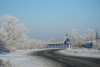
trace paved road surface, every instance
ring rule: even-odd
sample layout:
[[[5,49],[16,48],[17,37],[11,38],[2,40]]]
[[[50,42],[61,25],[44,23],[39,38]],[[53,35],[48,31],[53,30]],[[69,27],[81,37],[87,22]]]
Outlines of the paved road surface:
[[[55,62],[59,64],[63,67],[100,67],[100,59],[96,58],[91,58],[81,57],[67,56],[57,54],[54,52],[60,49],[51,49],[49,50],[39,51],[35,53],[37,56],[40,56],[44,58],[47,58],[54,61]],[[51,67],[52,67],[52,66],[51,65]],[[58,65],[58,67],[59,67],[59,66]]]

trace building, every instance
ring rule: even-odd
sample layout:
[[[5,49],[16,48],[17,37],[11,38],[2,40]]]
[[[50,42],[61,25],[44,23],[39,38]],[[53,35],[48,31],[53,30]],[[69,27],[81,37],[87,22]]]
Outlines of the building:
[[[87,48],[92,48],[93,47],[93,43],[91,42],[90,42],[83,44],[82,47]]]
[[[70,48],[71,47],[70,40],[67,35],[66,37],[62,38],[55,38],[50,40],[47,46],[49,48]]]

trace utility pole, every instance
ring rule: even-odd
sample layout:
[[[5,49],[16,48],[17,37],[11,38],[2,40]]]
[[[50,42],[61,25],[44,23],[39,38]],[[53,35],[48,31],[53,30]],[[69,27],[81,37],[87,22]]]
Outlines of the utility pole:
[[[96,44],[97,46],[98,34],[98,30],[96,28]]]
[[[91,45],[92,43],[92,31],[91,33]]]
[[[96,28],[96,42],[98,39],[98,32],[97,34],[98,30]]]

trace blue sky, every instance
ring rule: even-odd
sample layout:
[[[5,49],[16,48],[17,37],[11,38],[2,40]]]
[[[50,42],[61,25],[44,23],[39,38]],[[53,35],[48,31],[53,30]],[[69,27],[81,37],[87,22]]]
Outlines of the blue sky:
[[[77,29],[77,30],[81,36],[82,35],[85,34],[86,30],[86,29],[91,28],[95,30],[96,29],[100,29],[100,0],[0,0],[0,16],[5,15],[12,15],[19,19],[19,22],[23,22],[30,30],[30,32],[29,36],[32,38],[40,39],[44,40],[48,40],[52,37],[64,37],[67,32],[69,34],[72,29]]]

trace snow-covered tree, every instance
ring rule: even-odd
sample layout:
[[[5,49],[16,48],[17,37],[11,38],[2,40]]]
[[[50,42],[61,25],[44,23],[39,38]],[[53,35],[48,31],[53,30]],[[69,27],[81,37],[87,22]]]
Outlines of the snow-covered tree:
[[[30,47],[30,40],[28,38],[27,34],[28,30],[26,26],[23,24],[19,24],[17,19],[16,18],[12,16],[5,15],[1,17],[0,18],[0,22],[1,26],[0,31],[0,38],[4,41],[5,41],[7,46],[12,46],[17,48],[18,49],[25,49]]]
[[[73,47],[82,47],[80,46],[84,43],[84,39],[81,35],[80,37],[79,35],[75,29],[72,29],[71,34],[70,32],[71,36],[70,38],[72,46]]]
[[[86,41],[91,41],[95,40],[96,36],[96,35],[93,29],[87,29],[86,37]]]
[[[36,48],[43,48],[47,47],[47,43],[45,41],[33,39],[32,42],[32,43],[35,49]]]
[[[47,43],[45,41],[39,40],[38,39],[38,44],[36,44],[40,47],[38,48],[43,48],[47,47]]]

